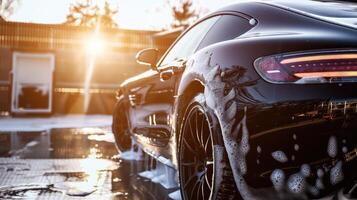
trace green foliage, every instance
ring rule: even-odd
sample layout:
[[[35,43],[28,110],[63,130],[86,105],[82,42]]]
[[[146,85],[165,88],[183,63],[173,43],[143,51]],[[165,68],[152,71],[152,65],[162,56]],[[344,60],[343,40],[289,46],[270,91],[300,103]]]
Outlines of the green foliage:
[[[97,4],[93,4],[90,0],[86,0],[84,1],[77,1],[76,3],[72,4],[69,10],[69,14],[67,15],[67,19],[65,23],[66,24],[80,26],[91,27],[95,27],[99,22],[101,27],[110,28],[117,28],[118,26],[116,22],[114,21],[113,17],[117,14],[118,10],[116,9],[111,8],[110,4],[106,0],[104,6],[105,7],[101,10]]]

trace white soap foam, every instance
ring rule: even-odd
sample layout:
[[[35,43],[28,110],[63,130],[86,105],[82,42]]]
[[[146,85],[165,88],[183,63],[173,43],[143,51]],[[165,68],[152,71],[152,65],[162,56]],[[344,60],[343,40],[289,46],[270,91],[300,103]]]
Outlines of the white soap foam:
[[[168,189],[176,188],[179,186],[178,185],[175,178],[176,176],[176,170],[170,167],[159,162],[157,162],[156,167],[156,168],[151,170],[140,172],[138,175],[145,178],[150,179],[152,182],[157,183],[161,185],[165,188]]]
[[[344,178],[344,176],[342,168],[342,163],[340,160],[330,171],[330,181],[332,185],[335,185],[341,182]]]
[[[115,143],[115,139],[113,134],[111,133],[107,134],[96,134],[88,135],[88,139],[94,141],[104,141],[110,143]]]
[[[169,194],[169,198],[173,200],[181,200],[181,194],[180,190],[177,190]]]
[[[119,159],[120,158],[124,160],[137,160],[135,161],[141,160],[143,159],[143,155],[142,150],[139,149],[138,151],[134,151],[134,149],[130,149],[130,150],[123,152],[122,151],[119,155]]]
[[[303,164],[301,167],[300,171],[303,176],[306,177],[310,176],[311,172],[311,169],[309,165],[307,164]]]
[[[287,185],[290,192],[297,194],[300,194],[305,191],[306,187],[306,183],[304,177],[300,174],[294,174],[289,177]]]
[[[287,162],[288,160],[287,156],[286,155],[283,151],[276,151],[272,153],[272,157],[277,161],[283,163]]]

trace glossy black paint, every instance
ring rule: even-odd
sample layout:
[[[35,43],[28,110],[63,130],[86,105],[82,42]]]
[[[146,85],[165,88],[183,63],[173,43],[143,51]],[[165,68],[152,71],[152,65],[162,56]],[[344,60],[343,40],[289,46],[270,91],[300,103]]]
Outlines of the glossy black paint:
[[[346,147],[352,156],[357,146],[357,83],[319,84],[298,85],[294,84],[272,84],[265,81],[257,74],[253,66],[256,59],[265,56],[283,53],[328,50],[346,50],[357,49],[357,30],[351,27],[326,21],[288,9],[277,2],[263,3],[245,3],[235,4],[221,9],[209,16],[226,14],[239,16],[245,18],[249,22],[254,19],[249,30],[235,39],[220,42],[201,48],[184,63],[179,66],[172,66],[161,69],[160,71],[177,70],[169,80],[160,80],[160,72],[152,70],[126,81],[120,88],[127,104],[128,121],[130,125],[130,131],[143,147],[158,156],[162,156],[176,163],[176,139],[178,135],[187,98],[192,93],[202,91],[207,81],[193,72],[202,71],[203,66],[194,63],[202,63],[208,59],[214,65],[219,65],[221,71],[226,73],[222,78],[230,90],[234,89],[238,95],[234,98],[238,105],[237,119],[241,119],[247,106],[247,121],[250,134],[250,150],[247,156],[248,172],[244,177],[249,185],[255,188],[264,188],[272,185],[269,177],[273,169],[280,168],[286,170],[288,175],[300,170],[301,164],[310,164],[315,169],[331,166],[337,159],[346,160],[346,153],[342,152],[342,147]],[[338,143],[338,156],[334,159],[329,158],[327,154],[327,144],[331,136],[336,136]],[[357,174],[355,158],[344,164],[346,171],[346,181],[353,180]],[[289,161],[281,164],[272,158],[271,153],[278,150],[285,151]],[[337,186],[326,186],[326,194],[333,191]],[[312,1],[305,1],[307,6]],[[320,2],[322,8],[325,2]],[[185,67],[184,73],[180,72]]]

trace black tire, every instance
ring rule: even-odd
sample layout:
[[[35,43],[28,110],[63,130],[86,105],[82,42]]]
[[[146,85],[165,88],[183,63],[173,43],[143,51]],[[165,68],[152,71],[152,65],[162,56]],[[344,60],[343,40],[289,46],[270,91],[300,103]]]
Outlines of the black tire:
[[[184,116],[179,139],[178,154],[178,167],[181,195],[183,200],[194,199],[241,199],[235,185],[234,180],[222,140],[221,133],[218,123],[213,123],[217,121],[212,111],[205,105],[203,93],[198,93],[191,101],[188,105]],[[221,168],[221,183],[218,188],[214,187],[217,178],[215,172],[217,172],[217,167]],[[221,156],[216,155],[214,148],[222,148],[223,152]]]
[[[124,110],[124,106],[122,102],[118,101],[115,106],[113,114],[112,130],[114,135],[116,147],[118,151],[123,152],[129,150],[131,147],[131,139],[130,135],[128,131],[128,123]]]

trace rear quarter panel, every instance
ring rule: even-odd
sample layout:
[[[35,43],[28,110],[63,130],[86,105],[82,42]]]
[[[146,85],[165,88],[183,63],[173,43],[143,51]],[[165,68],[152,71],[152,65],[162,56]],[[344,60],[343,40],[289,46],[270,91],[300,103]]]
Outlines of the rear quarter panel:
[[[356,165],[355,161],[344,163],[346,153],[353,151],[357,146],[356,127],[357,121],[356,113],[357,109],[357,83],[335,84],[296,85],[292,84],[271,84],[261,79],[254,69],[253,63],[259,57],[281,53],[336,49],[357,49],[356,31],[351,29],[333,25],[329,25],[324,28],[305,29],[301,28],[289,29],[281,28],[274,32],[264,32],[261,27],[239,39],[224,42],[209,46],[199,51],[187,62],[187,66],[179,85],[178,96],[182,96],[191,83],[197,81],[203,84],[207,107],[211,108],[217,117],[222,129],[222,135],[229,159],[238,188],[244,189],[246,193],[265,196],[267,188],[273,188],[269,191],[275,191],[272,175],[275,170],[283,170],[285,179],[281,183],[287,191],[286,195],[297,194],[306,195],[306,188],[313,188],[318,178],[317,171],[322,168],[328,176],[324,182],[327,188],[319,190],[319,195],[325,194],[337,188],[338,183],[333,183],[332,178],[339,179],[331,173],[339,161],[343,161],[346,175],[350,178],[355,176],[353,169]],[[307,166],[310,170],[304,190],[295,190],[289,186],[289,180],[301,174],[301,169]]]

